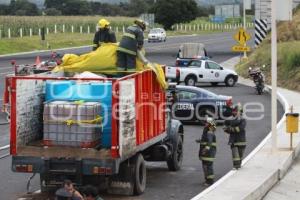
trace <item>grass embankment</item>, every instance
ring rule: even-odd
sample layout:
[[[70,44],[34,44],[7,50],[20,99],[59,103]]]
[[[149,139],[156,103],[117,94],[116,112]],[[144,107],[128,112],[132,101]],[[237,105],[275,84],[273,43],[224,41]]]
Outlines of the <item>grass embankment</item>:
[[[50,34],[46,36],[46,41],[42,42],[39,36],[27,37],[19,38],[5,39],[1,39],[0,42],[0,55],[13,53],[33,51],[36,50],[45,50],[62,48],[71,47],[83,46],[88,45],[92,45],[94,34],[87,34],[73,33],[65,34],[59,33],[57,34]],[[119,40],[121,36],[119,33],[116,38]]]
[[[14,53],[37,50],[56,49],[58,48],[73,47],[92,44],[93,36],[97,23],[101,16],[0,16],[0,55]],[[209,24],[209,18],[198,18],[187,25],[188,30],[177,31],[168,31],[166,36],[201,34],[206,34],[220,32],[223,30],[210,30],[202,31],[204,30],[194,31],[194,25],[203,24]],[[117,34],[118,42],[121,36],[122,28],[132,24],[135,18],[125,17],[104,17],[109,20],[114,31],[115,31],[117,26],[120,34]],[[46,42],[42,43],[39,36],[38,38],[39,30],[43,27],[48,29],[49,33],[46,37]],[[11,39],[7,39],[9,31],[9,29],[12,37]],[[20,29],[22,29],[23,38],[20,38]],[[33,36],[34,37],[29,37],[31,28]],[[80,27],[82,27],[83,34],[80,34]],[[57,34],[54,34],[55,28],[56,27]],[[87,34],[89,28],[91,34]],[[73,26],[74,33],[71,32]],[[147,38],[147,33],[145,33],[145,37]],[[189,30],[191,26],[192,30]],[[64,29],[65,33],[62,33]]]
[[[298,9],[293,18],[293,22],[283,22],[278,25],[278,85],[282,87],[298,91],[300,91],[300,25],[300,10]],[[268,37],[260,46],[260,47],[251,54],[248,61],[242,63],[236,66],[237,72],[242,76],[247,77],[248,73],[248,67],[261,66],[265,65],[264,73],[266,76],[267,83],[270,84],[271,80],[271,52],[270,35]]]
[[[43,44],[39,36],[18,38],[6,39],[0,39],[0,55],[8,54],[13,53],[25,52],[39,50],[45,50],[79,46],[92,45],[93,38],[95,33],[90,34],[70,33],[59,33],[57,34],[50,34],[46,36],[46,40]],[[198,34],[198,35],[203,34],[207,34],[212,33],[221,32],[219,29],[214,31],[186,31],[188,32],[182,31],[168,31],[167,36],[185,35]],[[117,40],[120,41],[122,33],[118,33],[117,36]],[[147,33],[145,33],[145,38],[147,38]]]

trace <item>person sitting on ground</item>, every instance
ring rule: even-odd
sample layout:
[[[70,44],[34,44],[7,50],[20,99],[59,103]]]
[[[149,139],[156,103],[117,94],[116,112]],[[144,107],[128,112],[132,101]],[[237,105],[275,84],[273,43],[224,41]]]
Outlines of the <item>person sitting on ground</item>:
[[[84,200],[83,196],[75,189],[73,184],[72,181],[68,180],[65,180],[63,184],[62,188],[58,189],[55,194],[56,196],[56,200]]]

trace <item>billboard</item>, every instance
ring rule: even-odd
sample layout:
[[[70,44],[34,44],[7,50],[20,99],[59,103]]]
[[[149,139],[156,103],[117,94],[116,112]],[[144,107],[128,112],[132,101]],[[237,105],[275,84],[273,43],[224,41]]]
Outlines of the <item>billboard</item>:
[[[215,8],[215,15],[218,16],[226,18],[238,17],[242,16],[240,14],[240,4],[229,4],[225,5],[216,5]]]

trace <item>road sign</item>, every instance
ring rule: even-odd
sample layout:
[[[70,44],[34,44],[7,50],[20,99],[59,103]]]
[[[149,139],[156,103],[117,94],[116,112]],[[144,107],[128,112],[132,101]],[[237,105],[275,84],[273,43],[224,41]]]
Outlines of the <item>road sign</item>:
[[[234,39],[242,46],[244,46],[248,40],[252,39],[251,38],[250,34],[247,33],[244,28],[240,28],[238,32],[234,35]]]
[[[232,51],[237,52],[250,52],[251,50],[252,49],[248,46],[239,46],[237,45],[232,47]]]

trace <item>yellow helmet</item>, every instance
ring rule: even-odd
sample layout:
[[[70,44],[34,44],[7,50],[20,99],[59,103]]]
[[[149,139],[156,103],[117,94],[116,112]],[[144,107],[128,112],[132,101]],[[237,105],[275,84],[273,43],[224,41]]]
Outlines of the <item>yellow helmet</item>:
[[[133,22],[140,27],[143,31],[146,29],[146,24],[143,20],[139,19],[137,19]]]
[[[110,25],[110,22],[105,19],[100,19],[98,23],[99,27],[101,28],[105,28],[105,27]]]
[[[217,126],[216,128],[216,123],[214,119],[210,117],[209,116],[206,120],[206,126],[211,129],[214,130],[216,130]]]

